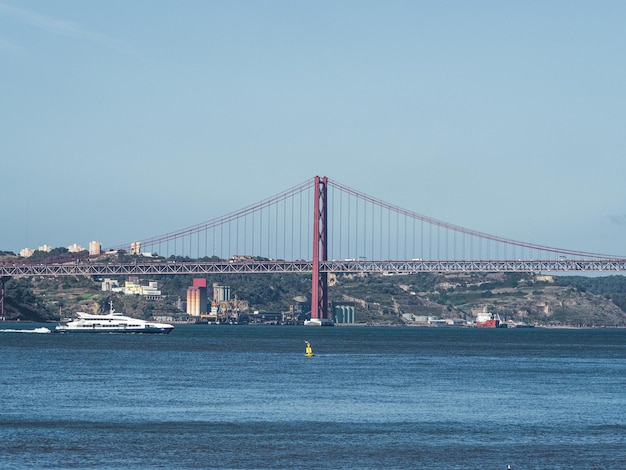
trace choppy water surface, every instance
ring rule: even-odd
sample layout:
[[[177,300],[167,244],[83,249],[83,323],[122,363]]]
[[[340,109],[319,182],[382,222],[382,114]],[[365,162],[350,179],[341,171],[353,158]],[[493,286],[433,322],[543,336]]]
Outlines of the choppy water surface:
[[[342,327],[328,328],[183,325],[168,335],[95,335],[21,334],[0,330],[0,450],[0,468],[238,468],[334,468],[384,469],[399,468],[519,469],[626,468],[626,330],[475,329]],[[304,339],[311,341],[316,356],[304,358]]]

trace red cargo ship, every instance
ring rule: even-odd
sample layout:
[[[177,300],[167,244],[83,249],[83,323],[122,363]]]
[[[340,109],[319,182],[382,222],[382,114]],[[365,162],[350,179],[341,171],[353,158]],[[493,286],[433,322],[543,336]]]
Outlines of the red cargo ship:
[[[482,313],[477,316],[475,321],[476,327],[487,328],[498,328],[500,325],[500,318],[498,314],[488,313]]]

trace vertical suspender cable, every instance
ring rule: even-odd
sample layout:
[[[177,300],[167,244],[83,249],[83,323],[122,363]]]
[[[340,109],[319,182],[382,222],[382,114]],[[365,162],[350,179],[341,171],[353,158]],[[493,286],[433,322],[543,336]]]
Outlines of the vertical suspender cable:
[[[348,234],[346,236],[346,240],[347,244],[346,249],[346,258],[351,258],[352,254],[350,250],[350,227],[352,226],[350,216],[350,203],[351,201],[350,194],[348,194],[348,201],[347,230]]]
[[[344,257],[342,256],[343,242],[343,191],[340,191],[339,212],[339,246],[338,259],[342,259]]]
[[[374,229],[376,226],[376,218],[374,215],[374,211],[376,210],[376,206],[373,202],[372,205],[372,221],[371,219],[370,224],[372,227],[372,252],[370,256],[372,259],[376,259],[376,255],[374,253],[374,241],[376,237],[374,234]]]
[[[271,253],[271,207],[269,204],[267,207],[267,258],[272,258]]]
[[[359,228],[358,217],[359,213],[358,208],[358,204],[359,200],[358,195],[355,199],[355,249],[353,258],[358,260],[359,254],[359,247],[358,240]]]
[[[381,204],[377,207],[380,209],[378,214],[379,218],[378,223],[378,242],[379,246],[378,248],[379,252],[378,257],[381,261],[382,260],[384,259],[383,248],[383,208]]]

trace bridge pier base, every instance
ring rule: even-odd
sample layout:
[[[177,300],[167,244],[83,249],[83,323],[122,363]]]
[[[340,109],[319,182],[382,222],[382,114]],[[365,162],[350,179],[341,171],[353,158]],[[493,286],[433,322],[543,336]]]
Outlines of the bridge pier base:
[[[5,296],[5,277],[0,277],[0,321],[4,321],[6,320],[4,304]]]

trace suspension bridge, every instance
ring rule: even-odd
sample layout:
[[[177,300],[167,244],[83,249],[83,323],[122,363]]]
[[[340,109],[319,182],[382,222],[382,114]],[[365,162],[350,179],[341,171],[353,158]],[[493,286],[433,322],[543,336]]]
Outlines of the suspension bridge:
[[[109,248],[98,256],[77,255],[70,258],[5,264],[0,265],[0,279],[2,283],[2,302],[4,298],[4,280],[12,277],[85,275],[96,276],[256,273],[312,273],[311,318],[328,319],[328,273],[367,273],[538,272],[617,273],[626,271],[626,257],[558,248],[509,239],[473,230],[419,214],[372,197],[324,177],[317,176],[283,192],[238,211],[174,232]]]

